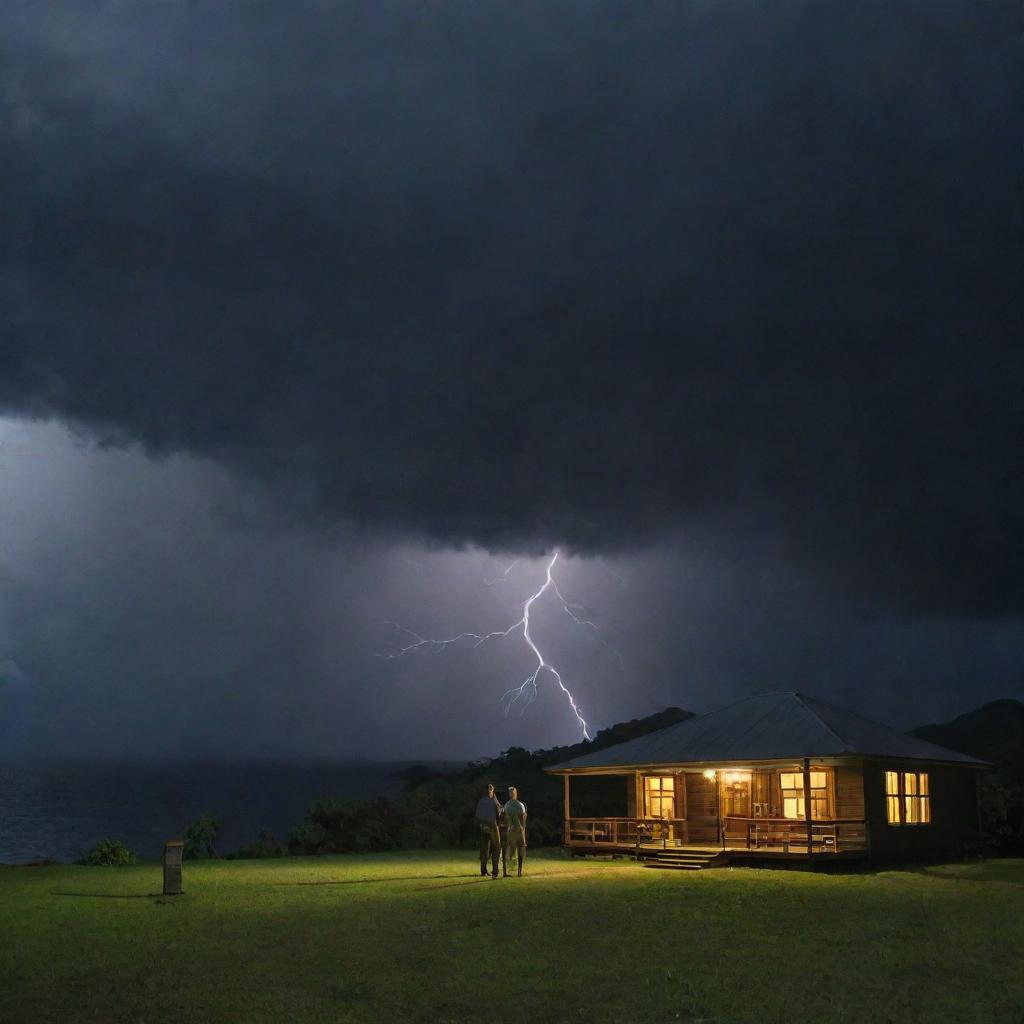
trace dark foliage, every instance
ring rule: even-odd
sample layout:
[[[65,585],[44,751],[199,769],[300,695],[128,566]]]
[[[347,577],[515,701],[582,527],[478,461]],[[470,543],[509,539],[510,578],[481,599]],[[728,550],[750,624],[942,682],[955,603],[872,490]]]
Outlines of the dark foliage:
[[[545,767],[667,727],[692,716],[691,712],[672,707],[654,715],[615,725],[598,733],[592,741],[533,752],[514,746],[496,758],[472,761],[459,771],[443,775],[418,765],[402,771],[406,791],[396,799],[352,800],[320,799],[311,806],[303,822],[288,835],[287,848],[293,854],[364,852],[394,849],[426,849],[473,845],[478,841],[473,809],[487,782],[494,782],[503,799],[509,785],[515,785],[529,809],[529,832],[531,845],[556,845],[562,840],[562,779],[545,774]],[[574,812],[586,814],[625,814],[625,790],[623,779],[592,779],[574,789]]]
[[[84,855],[77,863],[81,865],[92,866],[127,866],[136,863],[136,854],[128,849],[122,842],[103,838],[99,842],[95,848]]]
[[[991,702],[948,723],[920,727],[912,732],[919,737],[988,761],[993,768],[983,774],[981,788],[982,829],[986,851],[995,854],[1024,854],[1024,703],[1007,699]]]
[[[216,841],[220,834],[222,824],[220,819],[210,812],[206,812],[188,826],[185,831],[183,855],[184,859],[197,859],[203,856],[213,858],[217,856],[215,845]]]
[[[285,854],[285,850],[275,836],[269,831],[265,829],[260,829],[257,839],[254,843],[241,846],[240,848],[225,855],[225,859],[251,859],[280,857]]]
[[[432,767],[424,765],[414,765],[394,772],[394,777],[403,781],[403,790],[407,792],[436,779],[443,778],[443,773]]]

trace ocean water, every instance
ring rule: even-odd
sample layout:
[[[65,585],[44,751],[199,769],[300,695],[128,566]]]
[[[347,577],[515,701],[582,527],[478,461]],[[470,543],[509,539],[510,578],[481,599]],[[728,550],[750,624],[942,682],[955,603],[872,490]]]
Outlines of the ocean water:
[[[42,859],[74,861],[104,837],[120,840],[142,857],[158,857],[167,838],[180,837],[186,825],[208,810],[223,819],[223,830],[216,848],[222,854],[254,841],[262,828],[283,841],[288,831],[300,822],[309,804],[319,797],[363,798],[398,795],[403,781],[395,774],[412,762],[248,761],[113,761],[43,759],[22,761],[0,761],[0,863],[21,863]],[[431,765],[441,769],[452,765]]]

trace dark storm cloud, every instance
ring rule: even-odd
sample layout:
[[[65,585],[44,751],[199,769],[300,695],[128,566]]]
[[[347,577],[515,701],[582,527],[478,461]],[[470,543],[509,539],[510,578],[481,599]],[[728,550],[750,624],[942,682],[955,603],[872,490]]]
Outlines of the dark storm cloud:
[[[536,700],[522,715],[502,716],[502,694],[530,674],[536,662],[519,634],[476,649],[472,644],[390,660],[382,657],[410,639],[394,622],[428,637],[506,629],[544,578],[545,559],[520,558],[504,583],[488,585],[508,565],[479,551],[430,551],[373,542],[364,532],[336,531],[326,545],[301,530],[283,531],[228,471],[189,456],[150,460],[134,448],[104,448],[74,440],[59,426],[0,421],[0,756],[35,754],[122,756],[210,755],[443,758],[491,755],[514,744],[536,749],[577,739],[579,726],[552,678],[541,679]],[[531,634],[562,673],[593,729],[676,705],[703,712],[752,693],[795,688],[901,727],[946,719],[996,697],[1024,697],[1024,621],[1010,616],[999,622],[922,617],[909,622],[879,609],[824,602],[814,584],[753,543],[722,553],[699,544],[673,543],[613,560],[561,558],[556,569],[559,589],[602,633],[574,624],[549,593],[532,608]]]
[[[140,440],[153,452],[188,450],[270,483],[292,511],[452,545],[611,551],[682,533],[722,547],[752,539],[835,587],[915,610],[984,615],[1024,610],[1020,441],[1020,68],[1015,4],[901,0],[897,3],[634,3],[110,4],[84,14],[61,4],[10,5],[4,15],[0,168],[3,318],[0,408],[67,419],[113,441]]]

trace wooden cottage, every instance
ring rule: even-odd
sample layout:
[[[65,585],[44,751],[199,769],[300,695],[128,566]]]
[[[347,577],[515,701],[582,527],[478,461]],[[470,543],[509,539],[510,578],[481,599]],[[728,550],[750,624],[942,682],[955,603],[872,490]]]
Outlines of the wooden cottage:
[[[985,762],[905,734],[791,691],[755,696],[630,741],[584,755],[546,770],[564,778],[564,844],[577,854],[616,852],[634,854],[664,866],[699,867],[736,860],[863,860],[879,862],[957,858],[979,841],[978,779]],[[572,780],[590,776],[623,776],[619,816],[579,817],[573,814]]]

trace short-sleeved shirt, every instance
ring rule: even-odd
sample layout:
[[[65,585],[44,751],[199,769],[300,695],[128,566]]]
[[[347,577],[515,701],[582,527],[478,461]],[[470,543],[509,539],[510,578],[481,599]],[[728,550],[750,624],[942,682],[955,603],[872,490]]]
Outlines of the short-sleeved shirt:
[[[500,806],[495,797],[484,796],[477,802],[475,815],[477,820],[483,822],[493,824],[497,822]]]
[[[510,827],[523,827],[527,811],[525,804],[517,799],[511,799],[505,804],[504,809],[508,823]]]

